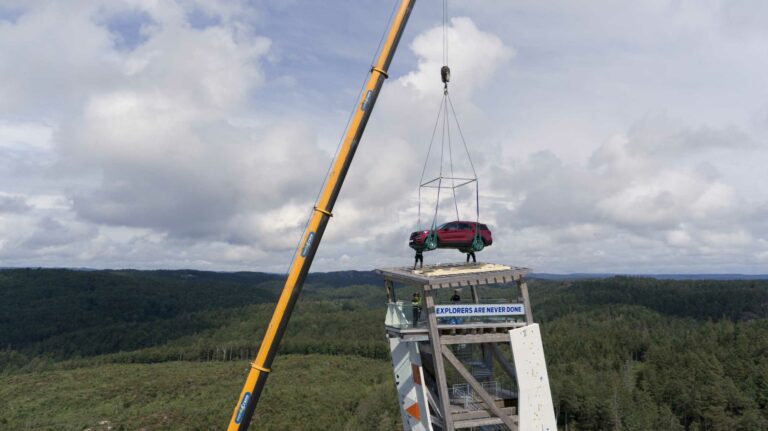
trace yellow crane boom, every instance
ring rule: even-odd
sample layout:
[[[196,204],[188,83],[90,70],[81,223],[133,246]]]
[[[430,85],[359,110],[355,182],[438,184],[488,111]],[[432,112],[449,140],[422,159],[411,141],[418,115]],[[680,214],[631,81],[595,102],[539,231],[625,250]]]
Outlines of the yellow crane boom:
[[[257,403],[270,371],[271,366],[306,277],[328,222],[332,214],[332,210],[383,83],[387,76],[387,71],[416,0],[401,0],[387,32],[386,38],[371,70],[357,107],[345,133],[342,143],[313,212],[292,262],[281,294],[255,359],[252,363],[246,381],[234,410],[228,427],[229,431],[243,431],[248,429]]]

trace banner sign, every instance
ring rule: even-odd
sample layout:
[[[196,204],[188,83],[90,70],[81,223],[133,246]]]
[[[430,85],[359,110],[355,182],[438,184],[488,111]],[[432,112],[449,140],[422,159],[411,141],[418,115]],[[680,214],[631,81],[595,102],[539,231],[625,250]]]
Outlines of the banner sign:
[[[452,305],[435,305],[435,313],[436,317],[454,317],[491,316],[500,316],[525,315],[524,304],[454,304]]]

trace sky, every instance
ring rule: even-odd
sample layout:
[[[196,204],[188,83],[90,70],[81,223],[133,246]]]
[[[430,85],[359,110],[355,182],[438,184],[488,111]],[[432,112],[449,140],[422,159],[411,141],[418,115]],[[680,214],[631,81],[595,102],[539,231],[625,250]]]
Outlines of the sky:
[[[0,267],[175,268],[285,272],[368,71],[395,1],[230,0],[221,2],[192,0],[0,0]],[[451,95],[478,178],[481,220],[493,229],[494,244],[478,254],[478,260],[530,267],[541,273],[768,273],[768,3],[760,0],[651,0],[645,1],[449,0],[448,61],[452,71]],[[413,255],[406,243],[410,232],[419,228],[419,182],[442,94],[442,1],[418,0],[313,265],[313,270],[369,269],[411,264]],[[456,195],[461,218],[474,219],[474,190],[464,188]],[[464,259],[457,251],[439,250],[425,254],[426,264]],[[436,222],[455,220],[451,199],[442,199]],[[466,171],[467,158],[457,151],[455,168]]]

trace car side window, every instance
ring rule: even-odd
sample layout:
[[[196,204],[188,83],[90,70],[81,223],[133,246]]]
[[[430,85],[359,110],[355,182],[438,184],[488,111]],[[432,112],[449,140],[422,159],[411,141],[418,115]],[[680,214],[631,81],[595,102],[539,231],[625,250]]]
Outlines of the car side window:
[[[450,223],[445,226],[445,230],[450,231],[454,231],[458,230],[458,226],[457,223]]]

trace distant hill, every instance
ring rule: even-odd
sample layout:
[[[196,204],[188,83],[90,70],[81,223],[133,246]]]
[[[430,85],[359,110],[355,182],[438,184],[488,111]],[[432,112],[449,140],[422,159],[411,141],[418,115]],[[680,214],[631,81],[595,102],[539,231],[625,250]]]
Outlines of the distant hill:
[[[139,347],[158,341],[152,337],[142,341],[135,334],[146,334],[150,325],[157,328],[177,317],[188,317],[169,327],[154,332],[176,335],[195,332],[207,327],[208,323],[200,319],[189,319],[189,313],[221,308],[229,308],[264,302],[273,302],[276,297],[280,278],[272,274],[254,273],[220,273],[184,270],[176,271],[154,271],[120,270],[86,271],[59,269],[7,269],[0,272],[0,346],[20,349],[45,340],[68,335],[74,339],[59,339],[57,348],[73,354],[99,353]],[[100,349],[95,350],[74,341],[95,336],[96,332],[117,340],[109,347],[105,342]]]
[[[610,273],[573,273],[567,274],[539,273],[535,272],[528,275],[528,278],[546,280],[571,280],[594,279],[602,279],[620,276],[644,278],[650,278],[662,280],[768,280],[768,274],[632,274]]]
[[[372,271],[337,271],[335,272],[320,272],[310,273],[307,278],[307,282],[313,284],[325,284],[340,287],[340,286],[363,285],[361,284],[377,285],[384,284],[381,276]]]

